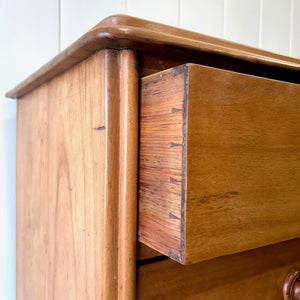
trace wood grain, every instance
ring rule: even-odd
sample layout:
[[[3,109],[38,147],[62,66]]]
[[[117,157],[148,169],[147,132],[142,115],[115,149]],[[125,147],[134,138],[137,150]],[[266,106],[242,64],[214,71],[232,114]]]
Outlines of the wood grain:
[[[139,93],[138,89],[139,85],[137,54],[131,50],[123,50],[120,54],[120,151],[120,186],[119,209],[119,263],[118,267],[119,277],[119,299],[129,300],[130,299],[136,299],[136,267],[137,227],[137,184],[138,162],[138,135],[139,103]]]
[[[140,139],[139,184],[139,240],[158,251],[175,259],[180,259],[181,255],[181,242],[180,238],[181,222],[181,209],[182,155],[183,112],[184,84],[184,67],[176,67],[176,72],[164,71],[143,79],[141,83],[140,133]]]
[[[68,71],[31,92],[18,101],[17,192],[17,299],[135,299],[135,259],[136,233],[137,149],[137,121],[137,68],[136,56],[129,51],[122,53],[116,50],[103,50]],[[122,117],[122,129],[120,133],[120,104],[124,113]],[[127,193],[127,187],[132,194]]]
[[[223,68],[246,73],[295,82],[299,83],[300,59],[291,58],[246,46],[199,34],[168,26],[126,16],[119,16],[113,16],[100,23],[70,46],[16,87],[7,93],[7,97],[19,98],[44,83],[67,70],[100,50],[107,49],[131,49],[136,50],[140,53],[164,57],[170,59],[185,60],[188,54],[188,62],[200,63],[206,65]]]
[[[254,248],[282,241],[300,237],[300,202],[298,201],[300,193],[300,138],[299,134],[300,130],[300,85],[291,84],[193,65],[189,65],[189,70],[187,166],[187,185],[186,234],[191,236],[186,242],[187,261],[191,262]],[[219,242],[214,238],[219,233]]]
[[[99,216],[103,222],[101,228],[103,243],[102,247],[100,248],[101,262],[101,299],[117,299],[118,295],[118,248],[115,246],[118,245],[118,237],[119,215],[118,211],[119,203],[119,163],[120,131],[119,117],[120,115],[120,98],[119,57],[119,52],[111,50],[103,50],[100,62],[101,64],[99,69],[101,70],[100,76],[102,85],[100,89],[102,97],[105,102],[105,121],[104,125],[106,134],[105,137],[105,169],[101,170],[105,177],[105,188],[101,191],[104,195],[103,204],[103,214]],[[101,109],[99,106],[94,109]],[[98,129],[102,130],[102,126]]]
[[[77,66],[61,77],[57,78],[24,97],[18,103],[17,191],[17,299],[75,299],[100,298],[101,294],[98,282],[104,281],[101,259],[103,221],[101,217],[103,210],[105,179],[106,131],[96,129],[106,125],[105,118],[105,104],[103,96],[101,71],[103,56],[99,54]]]
[[[272,300],[283,300],[283,284],[286,277],[293,268],[300,265],[299,251],[300,247],[300,240],[298,239],[232,255],[222,257],[192,265],[187,266],[183,266],[171,260],[140,266],[137,272],[137,299],[194,300],[213,300],[220,299],[229,300],[236,299],[255,300],[259,299]]]
[[[140,28],[146,28],[153,31],[162,32],[172,35],[183,37],[190,39],[200,40],[206,43],[231,48],[237,50],[253,53],[259,55],[270,57],[276,59],[285,60],[293,62],[299,63],[299,59],[282,55],[280,54],[274,53],[261,49],[241,44],[227,40],[210,36],[196,32],[190,31],[183,29],[145,20],[125,15],[118,14],[118,15],[109,16],[92,28],[96,29],[100,27],[107,26],[121,25]]]
[[[168,256],[184,264],[190,264],[220,256],[239,252],[299,237],[300,233],[300,224],[299,220],[300,206],[298,199],[300,192],[300,167],[299,163],[300,143],[299,136],[300,86],[192,64],[188,64],[146,77],[142,81],[141,104],[139,230],[139,240]]]
[[[187,62],[194,62],[229,70],[299,83],[300,60],[159,24],[125,16],[113,16],[103,21],[13,90],[6,95],[18,98],[17,201],[17,299],[135,299],[136,229],[138,76],[143,76]],[[141,109],[141,129],[148,134],[141,136],[140,152],[149,154],[154,163],[142,155],[140,196],[150,209],[139,208],[147,216],[140,219],[140,226],[146,233],[149,223],[152,231],[140,236],[143,241],[173,258],[188,263],[252,248],[299,236],[299,205],[296,198],[299,194],[299,139],[298,112],[299,86],[256,78],[252,83],[249,77],[230,73],[220,76],[204,67],[198,74],[205,88],[200,92],[194,88],[198,81],[189,86],[189,107],[184,106],[184,98],[188,75],[182,66],[171,73],[161,73],[154,76],[157,85],[148,92],[149,101]],[[251,290],[251,299],[276,299],[277,294],[266,289],[277,277],[280,283],[288,268],[298,261],[299,241],[290,241],[283,244],[225,257],[184,268],[173,262],[163,262],[148,265],[148,259],[161,254],[143,246],[138,246],[137,260],[145,260],[138,268],[138,299],[154,299],[216,299],[217,296],[240,299],[243,291]],[[242,86],[247,95],[243,104],[233,101],[228,95],[239,95],[237,91]],[[185,190],[181,184],[188,180],[187,206],[182,201]],[[210,93],[209,101],[201,99],[199,106],[198,98],[206,92]],[[163,194],[153,202],[153,195],[162,190]],[[192,137],[194,143],[185,143],[185,136]],[[168,82],[168,90],[162,91],[163,81]],[[187,111],[189,116],[187,127],[183,126]],[[183,233],[191,236],[183,240]],[[187,146],[187,157],[182,151]],[[200,224],[201,230],[193,225]],[[250,271],[243,275],[248,266]],[[209,89],[219,85],[219,89]]]

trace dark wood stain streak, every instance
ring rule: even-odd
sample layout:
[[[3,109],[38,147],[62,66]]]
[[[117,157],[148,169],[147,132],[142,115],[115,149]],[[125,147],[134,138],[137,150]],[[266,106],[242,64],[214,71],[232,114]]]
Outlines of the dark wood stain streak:
[[[161,94],[161,91],[159,90],[153,90],[152,93],[153,95],[157,95]]]
[[[238,194],[239,196],[239,192],[233,191],[224,193],[216,194],[210,194],[200,197],[201,198],[197,201],[204,204],[205,203],[209,204],[211,200],[228,199],[236,197]]]
[[[172,177],[170,177],[170,183],[182,182],[182,180],[178,180]]]
[[[182,254],[181,253],[177,253],[177,252],[171,249],[169,249],[168,254],[169,257],[177,261],[181,261],[182,257]]]
[[[100,131],[107,129],[106,128],[105,126],[101,126],[94,129]]]
[[[188,89],[189,71],[186,65],[184,65],[184,69],[183,86],[184,90],[183,97],[183,106],[182,129],[182,143],[184,146],[182,149],[182,162],[181,175],[182,179],[181,190],[181,213],[180,236],[180,251],[181,253],[180,258],[180,262],[184,263],[185,259],[186,237],[185,235],[186,227],[186,200],[187,178],[187,173],[186,171],[187,165],[186,161],[187,157],[187,145],[186,140],[187,136],[186,136],[188,116]]]
[[[175,143],[171,142],[170,145],[171,148],[179,146],[183,146],[183,145],[179,143]]]
[[[183,65],[173,68],[172,73],[173,78],[177,77],[177,76],[182,74],[184,71],[184,65]]]
[[[169,213],[169,218],[172,219],[180,220],[180,218],[171,213]]]
[[[171,110],[171,114],[172,113],[182,112],[184,110],[180,108],[172,108]]]

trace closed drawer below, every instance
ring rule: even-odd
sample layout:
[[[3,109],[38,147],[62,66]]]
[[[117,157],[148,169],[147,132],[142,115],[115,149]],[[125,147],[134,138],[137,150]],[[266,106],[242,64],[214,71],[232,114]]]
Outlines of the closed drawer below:
[[[293,268],[300,266],[300,259],[299,254],[300,244],[300,240],[298,239],[256,249],[232,255],[226,256],[187,266],[183,266],[178,263],[171,260],[144,265],[138,267],[137,278],[137,299],[150,300],[150,299],[179,300],[216,300],[220,299],[225,300],[283,300],[283,286],[287,276]],[[286,299],[295,300],[299,298],[286,297]]]

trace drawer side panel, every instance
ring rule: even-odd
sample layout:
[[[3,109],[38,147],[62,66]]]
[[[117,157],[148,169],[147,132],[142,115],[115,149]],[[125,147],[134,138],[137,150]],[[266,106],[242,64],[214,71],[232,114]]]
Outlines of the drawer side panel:
[[[183,141],[182,134],[183,128],[184,70],[183,66],[174,68],[170,71],[165,71],[143,78],[141,84],[140,138],[139,191],[139,240],[154,249],[177,260],[181,259],[181,209],[182,169],[182,155]]]

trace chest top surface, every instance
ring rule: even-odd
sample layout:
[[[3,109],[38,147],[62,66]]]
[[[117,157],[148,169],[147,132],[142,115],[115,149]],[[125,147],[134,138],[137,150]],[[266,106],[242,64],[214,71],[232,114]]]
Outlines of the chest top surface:
[[[124,15],[114,15],[103,20],[71,45],[5,95],[12,98],[19,98],[44,83],[84,60],[96,52],[103,49],[131,49],[135,50],[142,55],[151,55],[156,57],[169,58],[221,68],[296,83],[300,83],[300,60],[298,59],[277,54],[213,37],[173,27],[136,18]]]

